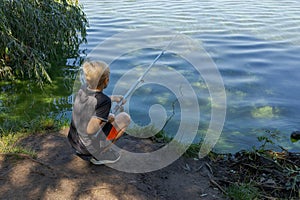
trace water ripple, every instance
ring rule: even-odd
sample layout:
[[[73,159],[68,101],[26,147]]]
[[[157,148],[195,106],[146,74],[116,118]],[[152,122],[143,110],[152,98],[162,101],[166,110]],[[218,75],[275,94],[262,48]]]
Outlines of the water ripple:
[[[292,144],[288,139],[288,134],[292,131],[299,128],[300,121],[299,116],[300,85],[298,83],[300,79],[300,5],[298,0],[266,0],[262,1],[254,0],[245,1],[229,0],[212,0],[204,1],[182,0],[162,0],[158,1],[150,0],[121,0],[109,1],[81,0],[90,23],[88,31],[88,44],[83,46],[89,52],[102,41],[119,32],[150,25],[163,28],[168,28],[179,31],[200,41],[217,65],[223,77],[228,97],[228,114],[222,137],[217,147],[223,151],[233,151],[242,148],[250,147],[257,142],[255,137],[261,129],[277,129],[281,131],[281,144],[292,150],[300,150],[299,144]],[[137,58],[137,54],[125,55],[117,62],[122,66],[128,66],[128,68],[114,68],[113,76],[120,76],[133,65],[151,62],[157,51],[143,51],[144,56]],[[185,72],[195,86],[202,87],[203,80],[194,77],[195,73]],[[206,104],[210,95],[204,89],[199,96],[199,102]],[[176,67],[179,71],[182,63],[174,60],[165,60],[164,64]],[[210,118],[205,112],[207,108],[203,105],[202,109],[204,118]],[[104,56],[110,56],[109,52],[117,47],[111,47]],[[143,104],[139,104],[137,99],[136,106],[142,108]],[[265,111],[265,115],[256,113]],[[137,113],[139,117],[144,116]]]

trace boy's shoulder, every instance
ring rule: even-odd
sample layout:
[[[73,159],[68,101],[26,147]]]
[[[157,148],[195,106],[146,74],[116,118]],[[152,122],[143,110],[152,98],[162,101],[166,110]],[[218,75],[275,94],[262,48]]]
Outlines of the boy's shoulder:
[[[107,101],[111,102],[111,100],[109,96],[108,96],[102,92],[96,92],[95,95],[95,97],[97,100],[102,102]]]

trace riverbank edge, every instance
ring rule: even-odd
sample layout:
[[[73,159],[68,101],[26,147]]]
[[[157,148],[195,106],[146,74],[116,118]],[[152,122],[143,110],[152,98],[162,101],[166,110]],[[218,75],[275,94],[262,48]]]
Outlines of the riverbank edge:
[[[203,167],[207,168],[211,172],[210,182],[213,186],[219,189],[223,194],[224,198],[235,199],[253,199],[257,198],[262,199],[300,199],[300,190],[299,186],[300,180],[300,153],[292,153],[284,149],[280,152],[265,149],[265,144],[272,140],[265,138],[265,143],[258,148],[254,148],[251,150],[242,150],[233,154],[222,154],[211,152],[204,158],[206,162],[199,170]],[[1,136],[0,153],[2,155],[14,156],[20,158],[27,158],[37,160],[37,152],[31,149],[25,148],[18,142],[35,134],[39,135],[44,134],[52,134],[67,129],[69,123],[62,123],[55,120],[46,119],[40,121],[37,127],[13,133],[14,132],[7,133]],[[201,144],[192,144],[186,151],[183,156],[194,161],[198,159],[198,154]],[[170,138],[166,137],[160,132],[157,136],[149,139],[155,144],[159,143],[162,145],[170,141]],[[189,170],[189,166],[186,166],[186,170]]]

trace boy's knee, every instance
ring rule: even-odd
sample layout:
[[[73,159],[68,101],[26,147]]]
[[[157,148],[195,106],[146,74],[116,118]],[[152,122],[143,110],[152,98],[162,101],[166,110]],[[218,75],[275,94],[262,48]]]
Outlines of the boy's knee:
[[[128,125],[130,124],[131,120],[130,115],[125,112],[122,112],[118,115],[120,116],[120,120],[124,123]]]

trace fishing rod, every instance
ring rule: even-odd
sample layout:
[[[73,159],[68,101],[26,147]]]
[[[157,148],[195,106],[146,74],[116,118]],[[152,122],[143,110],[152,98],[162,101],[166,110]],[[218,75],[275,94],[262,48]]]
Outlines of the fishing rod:
[[[140,83],[144,81],[143,80],[146,75],[150,70],[153,66],[165,52],[168,48],[173,42],[179,33],[177,33],[168,44],[153,61],[148,67],[145,71],[138,79],[130,88],[122,98],[117,104],[114,108],[113,114],[116,114],[119,109],[121,108],[123,99],[127,99],[135,90]],[[117,140],[119,135],[122,132],[119,132],[115,138],[105,147],[104,148],[101,152],[102,153],[106,152]]]
[[[143,80],[146,75],[150,70],[153,66],[165,52],[168,48],[173,42],[179,33],[177,33],[168,44],[153,61],[148,67],[145,71],[131,87],[123,97],[117,104],[114,109],[114,115],[120,109],[122,105],[122,101],[132,95],[132,94],[140,83],[144,81]]]

